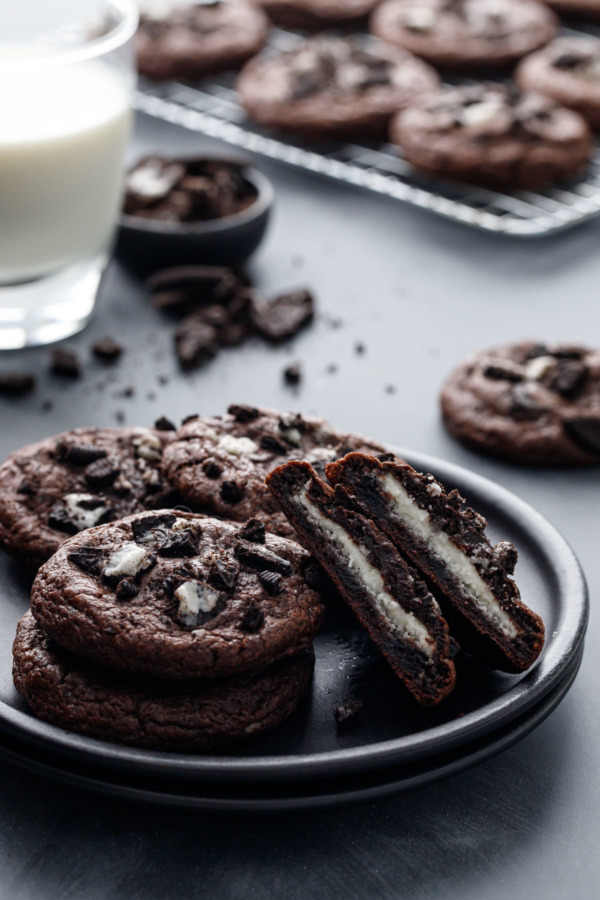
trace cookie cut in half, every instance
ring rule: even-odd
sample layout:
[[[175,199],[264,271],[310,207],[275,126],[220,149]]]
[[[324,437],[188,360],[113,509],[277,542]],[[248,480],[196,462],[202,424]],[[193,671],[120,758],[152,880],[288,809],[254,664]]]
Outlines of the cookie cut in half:
[[[323,610],[319,595],[306,583],[311,580],[311,558],[297,543],[265,533],[264,525],[254,519],[242,526],[188,513],[167,510],[128,517],[118,522],[100,526],[69,539],[39,571],[32,588],[31,606],[34,616],[48,636],[64,648],[83,657],[114,668],[175,680],[220,677],[252,670],[297,653],[309,646],[321,623]]]
[[[408,565],[388,538],[366,517],[339,504],[333,491],[306,462],[292,461],[275,469],[267,478],[267,484],[279,502],[303,543],[319,561],[382,653],[393,670],[419,703],[426,706],[436,705],[450,693],[455,681],[448,628],[437,603],[415,570]]]
[[[377,524],[394,544],[438,590],[444,613],[451,623],[452,631],[463,649],[473,651],[489,665],[510,672],[521,672],[529,668],[539,656],[544,643],[544,626],[541,618],[522,603],[517,585],[511,577],[517,560],[517,551],[511,543],[501,542],[493,546],[485,534],[486,520],[467,506],[457,491],[448,492],[432,475],[418,473],[411,466],[352,452],[343,459],[326,467],[327,475],[337,491]]]
[[[315,657],[310,649],[262,669],[231,678],[182,683],[166,682],[114,672],[84,661],[61,649],[46,636],[29,611],[19,623],[13,650],[13,679],[17,689],[40,719],[86,736],[142,748],[185,752],[206,751],[261,734],[277,726],[295,710],[310,686]]]

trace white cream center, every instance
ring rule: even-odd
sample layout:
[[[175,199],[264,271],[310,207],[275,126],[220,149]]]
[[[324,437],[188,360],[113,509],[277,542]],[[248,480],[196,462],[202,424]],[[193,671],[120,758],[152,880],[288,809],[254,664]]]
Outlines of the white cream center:
[[[436,556],[443,561],[453,576],[462,583],[478,609],[506,636],[512,638],[517,635],[517,630],[507,612],[503,610],[489,587],[484,581],[473,563],[465,553],[457,547],[443,531],[435,528],[427,511],[418,506],[400,483],[391,474],[386,474],[383,479],[385,489],[394,503],[397,516],[416,534],[425,541]]]
[[[85,530],[94,526],[108,510],[107,506],[100,504],[93,509],[89,509],[85,508],[85,504],[91,501],[97,501],[97,498],[90,494],[74,494],[65,495],[64,502],[69,519],[78,530]]]
[[[219,599],[219,593],[208,586],[190,581],[179,586],[175,592],[175,596],[179,602],[177,614],[178,621],[183,625],[192,626],[197,624],[198,613],[210,613],[215,607]]]
[[[349,568],[355,570],[361,582],[372,597],[380,611],[384,614],[392,626],[398,630],[402,636],[415,642],[420,649],[429,656],[432,656],[434,648],[428,631],[424,624],[412,613],[403,609],[385,588],[385,584],[382,575],[371,563],[364,549],[353,541],[342,526],[323,515],[308,497],[306,487],[296,494],[297,501],[303,506],[311,520],[327,533],[340,552],[346,557]]]

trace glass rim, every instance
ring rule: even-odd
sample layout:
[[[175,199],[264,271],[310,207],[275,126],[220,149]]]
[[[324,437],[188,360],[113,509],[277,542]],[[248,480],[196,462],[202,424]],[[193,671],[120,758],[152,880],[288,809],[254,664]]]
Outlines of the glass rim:
[[[135,0],[105,0],[106,5],[115,8],[120,14],[120,21],[106,34],[86,40],[79,45],[73,47],[59,48],[45,56],[37,57],[0,60],[0,70],[13,68],[45,68],[49,66],[62,65],[85,61],[103,56],[120,48],[135,35],[139,20],[139,10]],[[26,45],[28,42],[18,42]]]

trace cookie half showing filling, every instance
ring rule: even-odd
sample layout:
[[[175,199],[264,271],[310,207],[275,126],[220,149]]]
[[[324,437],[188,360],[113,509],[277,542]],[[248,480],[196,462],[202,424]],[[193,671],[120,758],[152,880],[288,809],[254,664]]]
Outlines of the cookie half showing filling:
[[[424,583],[380,530],[361,514],[338,504],[332,490],[307,462],[292,461],[270,472],[267,483],[304,544],[322,565],[396,674],[421,705],[430,706],[438,704],[454,688],[455,670],[450,657],[450,641],[447,623],[441,615],[439,606]]]
[[[28,611],[18,625],[13,651],[13,678],[16,687],[39,719],[89,737],[142,748],[186,752],[206,751],[256,736],[276,727],[293,713],[310,688],[315,656],[310,648],[258,670],[226,678],[178,683],[125,674],[92,664],[62,650],[46,636]]]
[[[373,519],[397,547],[440,592],[442,607],[462,648],[474,652],[489,665],[507,672],[521,672],[529,668],[540,654],[544,643],[544,626],[541,618],[522,603],[517,585],[511,577],[517,560],[517,551],[511,543],[503,541],[493,546],[485,533],[487,521],[467,505],[457,490],[448,492],[432,475],[418,473],[410,465],[386,461],[360,453],[352,453],[326,467],[327,476],[336,487],[338,495]]]

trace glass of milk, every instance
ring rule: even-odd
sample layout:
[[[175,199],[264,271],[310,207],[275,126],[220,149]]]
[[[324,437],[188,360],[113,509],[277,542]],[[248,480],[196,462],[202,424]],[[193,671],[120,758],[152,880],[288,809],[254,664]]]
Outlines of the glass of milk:
[[[137,9],[132,0],[22,0],[18,3],[0,3],[0,349],[12,349],[60,340],[82,329],[92,315],[99,284],[108,256],[120,208],[125,154],[131,127],[131,105],[135,74],[132,41],[137,25]]]

